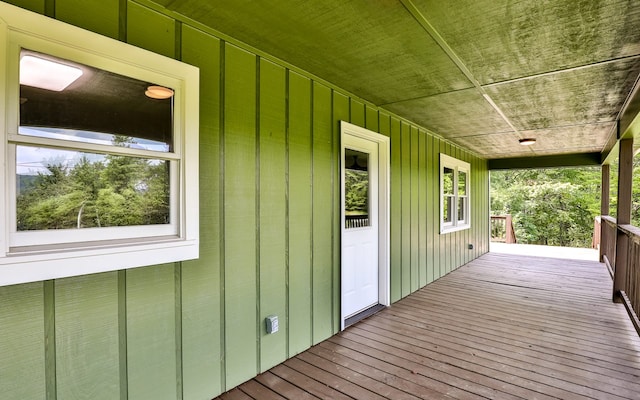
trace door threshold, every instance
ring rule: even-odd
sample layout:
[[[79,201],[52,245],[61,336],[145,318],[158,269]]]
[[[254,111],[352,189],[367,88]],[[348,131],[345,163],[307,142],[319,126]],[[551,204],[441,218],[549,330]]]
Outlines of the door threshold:
[[[381,304],[376,304],[346,319],[344,325],[345,330],[349,326],[354,324],[380,311],[381,310],[386,308],[386,306]]]

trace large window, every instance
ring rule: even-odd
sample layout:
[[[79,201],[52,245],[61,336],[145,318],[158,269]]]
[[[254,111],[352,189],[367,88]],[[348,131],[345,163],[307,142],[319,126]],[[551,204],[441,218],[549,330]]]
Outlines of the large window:
[[[441,202],[440,206],[441,214],[440,233],[470,228],[470,194],[469,190],[470,178],[470,164],[444,154],[440,154],[440,182]]]
[[[1,3],[0,16],[8,25],[2,26],[0,49],[7,54],[2,91],[6,94],[0,103],[5,122],[0,147],[0,162],[7,166],[0,179],[6,195],[0,199],[2,209],[0,243],[0,284],[9,284],[197,258],[198,254],[198,73],[197,68]]]

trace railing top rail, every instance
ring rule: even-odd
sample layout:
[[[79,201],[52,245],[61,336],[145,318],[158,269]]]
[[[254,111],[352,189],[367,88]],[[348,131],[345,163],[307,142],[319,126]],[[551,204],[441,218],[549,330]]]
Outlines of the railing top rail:
[[[637,227],[632,225],[618,225],[618,229],[624,233],[629,236],[635,236],[635,237],[640,239],[640,228]]]
[[[497,216],[491,215],[491,217],[490,215],[491,219],[505,219],[508,217],[506,216]]]
[[[601,216],[601,218],[602,220],[607,222],[607,223],[615,225],[617,222],[616,218],[606,215]]]

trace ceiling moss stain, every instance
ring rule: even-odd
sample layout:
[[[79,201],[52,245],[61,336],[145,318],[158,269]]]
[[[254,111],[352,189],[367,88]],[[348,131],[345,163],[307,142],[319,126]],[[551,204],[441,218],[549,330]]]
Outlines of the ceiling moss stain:
[[[603,38],[601,30],[611,28],[600,26],[602,4],[602,0],[572,0],[567,1],[563,4],[553,8],[555,14],[563,28],[558,34],[557,42],[564,48],[566,54],[574,58],[585,59],[591,59],[601,46],[601,42]]]

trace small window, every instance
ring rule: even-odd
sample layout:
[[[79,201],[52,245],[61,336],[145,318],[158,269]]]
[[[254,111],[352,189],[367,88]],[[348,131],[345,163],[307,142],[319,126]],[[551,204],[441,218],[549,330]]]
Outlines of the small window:
[[[369,201],[369,171],[368,167],[369,161],[369,154],[350,149],[345,149],[345,214],[345,229],[361,228],[370,226],[369,214],[370,210]]]
[[[8,166],[0,180],[7,194],[0,201],[4,214],[0,236],[0,285],[92,273],[197,258],[198,254],[198,73],[197,68],[10,6],[0,5],[0,15],[9,23],[6,43],[0,43],[7,53],[4,81],[6,85],[3,114],[7,122],[0,148],[0,162]]]
[[[470,228],[470,196],[469,192],[470,170],[470,164],[465,162],[443,154],[440,155],[441,217],[441,233],[442,233]]]

